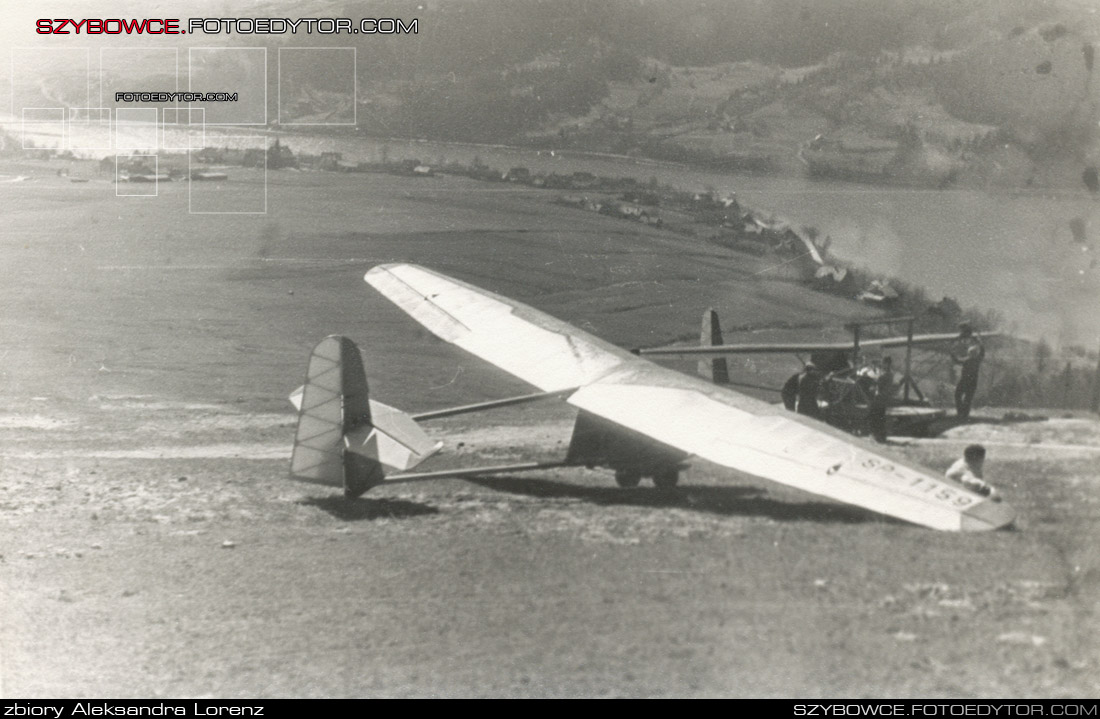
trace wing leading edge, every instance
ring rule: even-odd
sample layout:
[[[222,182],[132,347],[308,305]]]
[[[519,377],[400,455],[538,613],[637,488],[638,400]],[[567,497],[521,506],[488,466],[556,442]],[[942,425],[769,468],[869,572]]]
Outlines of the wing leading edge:
[[[378,266],[367,272],[365,280],[399,307],[439,337],[547,392],[553,392],[586,385],[626,361],[637,359],[633,355],[582,331],[522,304],[417,266],[399,264]]]
[[[989,500],[873,444],[847,435],[829,426],[642,359],[530,307],[414,265],[381,265],[368,271],[366,281],[435,334],[545,391],[581,387],[566,400],[578,408],[722,466],[938,530],[967,531],[994,529],[1012,523],[1015,513],[1008,504]]]

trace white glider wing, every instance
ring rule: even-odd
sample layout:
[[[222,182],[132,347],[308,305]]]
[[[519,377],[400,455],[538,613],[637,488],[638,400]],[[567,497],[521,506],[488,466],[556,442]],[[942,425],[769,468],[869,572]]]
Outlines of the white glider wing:
[[[577,391],[567,400],[572,404],[669,445],[722,466],[932,528],[953,531],[993,529],[1011,523],[1015,514],[1009,505],[987,499],[875,445],[843,433],[823,423],[811,420],[695,378],[658,367],[656,372],[643,368],[621,371]]]
[[[525,305],[415,265],[381,265],[367,272],[366,281],[438,336],[546,391],[580,387],[566,399],[570,404],[667,445],[732,469],[939,530],[966,531],[993,529],[1012,523],[1015,511],[1007,504],[990,500],[886,450],[821,423],[645,360]]]
[[[546,392],[553,392],[589,384],[625,361],[636,360],[633,355],[522,304],[414,265],[382,265],[369,270],[364,279],[390,300],[436,335]]]

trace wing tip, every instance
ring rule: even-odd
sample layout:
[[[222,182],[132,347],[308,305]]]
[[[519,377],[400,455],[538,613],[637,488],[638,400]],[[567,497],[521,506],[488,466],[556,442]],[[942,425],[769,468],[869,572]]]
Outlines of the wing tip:
[[[410,263],[395,262],[391,263],[384,263],[376,265],[368,270],[364,276],[364,280],[369,283],[372,283],[372,278],[376,278],[382,275],[394,275],[393,270],[400,268],[409,268],[427,271],[417,265]]]
[[[1014,528],[1017,515],[1016,510],[1006,502],[987,499],[968,510],[962,513],[961,531],[984,531]]]
[[[385,263],[383,264],[379,264],[372,267],[364,274],[364,279],[367,283],[371,283],[371,279],[384,274],[388,274],[391,268],[398,266],[394,263]]]

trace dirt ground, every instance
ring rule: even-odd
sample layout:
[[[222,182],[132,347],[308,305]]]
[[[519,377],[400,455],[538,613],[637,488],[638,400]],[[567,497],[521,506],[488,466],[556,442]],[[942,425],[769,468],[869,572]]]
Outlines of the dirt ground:
[[[1100,693],[1100,541],[1100,422],[1086,418],[999,422],[1000,412],[934,440],[898,440],[898,451],[941,471],[974,439],[990,446],[989,475],[1021,515],[1014,530],[973,535],[934,533],[698,462],[673,494],[615,488],[607,472],[580,470],[384,486],[355,501],[286,477],[294,417],[285,397],[301,380],[310,347],[325,334],[340,332],[361,343],[376,398],[413,411],[525,392],[528,387],[431,338],[362,283],[362,273],[376,262],[411,260],[520,299],[624,346],[660,344],[693,335],[703,306],[756,326],[785,326],[822,339],[861,308],[768,278],[755,259],[552,204],[540,192],[454,179],[269,172],[266,215],[188,215],[187,184],[163,183],[156,198],[116,198],[107,179],[72,185],[44,164],[2,169],[32,180],[2,185],[0,247],[8,280],[0,287],[0,513],[1,693],[7,697],[608,696],[1087,697]],[[434,467],[557,457],[568,441],[571,412],[551,404],[440,421],[427,427],[448,444]],[[226,203],[262,190],[262,177],[240,169],[223,188]],[[791,359],[745,366],[743,379],[766,384],[790,372]]]

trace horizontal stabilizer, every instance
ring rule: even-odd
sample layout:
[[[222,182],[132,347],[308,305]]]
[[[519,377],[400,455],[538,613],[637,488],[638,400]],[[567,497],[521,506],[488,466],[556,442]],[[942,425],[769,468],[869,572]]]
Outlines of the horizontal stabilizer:
[[[347,439],[348,451],[369,456],[379,461],[387,472],[403,472],[413,468],[442,447],[442,443],[431,440],[410,416],[396,409],[375,400],[369,400],[373,425],[360,443],[355,440],[363,435],[363,430],[350,434]]]

